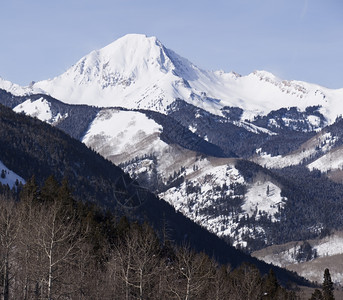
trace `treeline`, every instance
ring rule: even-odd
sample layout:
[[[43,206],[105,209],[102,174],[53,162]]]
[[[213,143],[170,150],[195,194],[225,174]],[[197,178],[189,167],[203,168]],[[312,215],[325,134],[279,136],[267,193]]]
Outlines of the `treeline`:
[[[168,227],[158,235],[148,223],[129,222],[124,216],[120,218],[114,213],[105,212],[93,205],[73,200],[66,181],[59,185],[53,177],[49,177],[40,189],[33,178],[22,188],[18,200],[14,191],[3,189],[3,193],[0,197],[0,289],[1,299],[7,300],[12,299],[262,299],[297,299],[296,293],[287,290],[279,285],[272,270],[263,277],[254,265],[244,264],[234,270],[228,265],[220,265],[206,254],[193,251],[188,245],[176,246],[168,237]]]

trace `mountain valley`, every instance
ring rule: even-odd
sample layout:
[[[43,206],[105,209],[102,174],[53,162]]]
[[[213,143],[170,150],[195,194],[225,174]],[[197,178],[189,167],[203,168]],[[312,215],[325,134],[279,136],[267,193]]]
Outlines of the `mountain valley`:
[[[256,71],[246,76],[218,71],[204,71],[165,47],[154,37],[149,38],[142,35],[127,35],[104,48],[93,52],[83,58],[61,76],[22,87],[0,79],[0,103],[19,113],[31,116],[60,129],[106,159],[117,165],[139,183],[141,189],[148,189],[184,215],[236,247],[250,253],[273,245],[319,239],[343,228],[343,218],[339,211],[343,211],[342,147],[343,107],[340,103],[343,98],[343,89],[332,90],[310,83],[282,80],[265,71]],[[27,181],[33,173],[32,167],[24,172],[19,166],[14,166],[2,151],[0,161]],[[335,255],[343,254],[341,242],[337,242]],[[258,258],[275,263],[264,256]],[[308,261],[316,261],[316,257],[309,257]],[[342,283],[342,278],[338,277],[337,283]],[[91,178],[97,176],[90,171]],[[299,248],[287,251],[297,252]]]

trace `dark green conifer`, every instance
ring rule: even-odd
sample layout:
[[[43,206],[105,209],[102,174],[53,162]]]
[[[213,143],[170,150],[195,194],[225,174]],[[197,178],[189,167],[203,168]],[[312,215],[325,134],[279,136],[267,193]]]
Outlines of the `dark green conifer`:
[[[264,285],[264,291],[265,299],[275,299],[279,286],[279,284],[276,277],[274,272],[271,268],[265,280]]]
[[[335,300],[333,292],[334,289],[332,279],[331,281],[331,276],[328,268],[326,268],[324,272],[324,279],[322,288],[323,294],[323,299],[326,300]]]
[[[43,202],[47,202],[52,203],[58,199],[59,195],[59,185],[57,181],[53,175],[52,175],[48,177],[44,183],[43,187],[41,189],[41,197]]]
[[[315,289],[315,290],[312,295],[310,299],[308,300],[322,300],[324,299],[322,293],[319,289]]]
[[[36,182],[35,176],[32,176],[26,183],[20,193],[20,198],[21,200],[26,202],[37,201],[39,198],[39,188]]]

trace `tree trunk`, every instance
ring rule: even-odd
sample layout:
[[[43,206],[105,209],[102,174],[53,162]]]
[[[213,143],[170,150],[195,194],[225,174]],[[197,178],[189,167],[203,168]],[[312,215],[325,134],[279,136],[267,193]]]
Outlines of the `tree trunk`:
[[[6,253],[4,259],[4,263],[3,280],[3,298],[4,300],[8,300],[9,298],[9,272],[8,257],[8,253]]]

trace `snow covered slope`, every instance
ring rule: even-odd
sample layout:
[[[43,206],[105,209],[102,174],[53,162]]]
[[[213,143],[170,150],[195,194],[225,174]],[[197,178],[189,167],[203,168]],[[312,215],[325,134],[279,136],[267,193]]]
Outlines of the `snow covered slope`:
[[[18,113],[24,113],[27,115],[38,118],[39,119],[52,125],[55,125],[64,118],[68,117],[68,113],[63,116],[59,113],[58,112],[55,116],[51,110],[51,103],[42,97],[40,99],[34,100],[28,99],[22,103],[13,108],[14,111]]]
[[[20,183],[25,184],[25,180],[21,177],[9,169],[0,161],[0,174],[1,172],[0,179],[0,183],[6,185],[7,185],[11,188],[15,187],[16,185],[16,184]]]
[[[263,216],[274,222],[278,222],[278,212],[284,205],[286,200],[280,195],[281,191],[278,186],[264,178],[257,180],[247,185],[243,177],[235,167],[235,160],[228,158],[217,158],[206,156],[183,148],[175,144],[168,144],[161,139],[164,128],[142,112],[110,108],[101,110],[91,124],[82,140],[85,144],[113,162],[120,165],[123,169],[142,184],[157,192],[161,198],[167,201],[188,217],[220,236],[230,237],[234,245],[247,246],[246,237],[254,238],[258,233],[261,237],[264,233],[264,228],[256,226],[255,231],[247,226],[241,225],[247,216],[257,220]]]
[[[29,87],[22,87],[19,85],[15,84],[0,77],[0,88],[7,91],[8,92],[12,93],[14,95],[18,96],[27,94],[31,92],[31,88]]]
[[[342,156],[343,152],[342,141],[342,136],[340,126],[340,120],[331,126],[326,127],[304,143],[297,149],[286,155],[281,155],[273,156],[267,153],[261,151],[261,149],[257,149],[255,155],[250,159],[253,161],[268,168],[282,168],[301,164],[305,164],[311,171],[315,169],[325,172],[332,170],[343,170],[343,160]]]
[[[250,226],[248,219],[257,221],[262,218],[268,219],[271,223],[279,221],[278,213],[284,206],[287,200],[281,196],[281,189],[266,177],[262,176],[248,184],[235,166],[236,159],[225,159],[206,157],[208,158],[197,158],[192,165],[182,168],[180,176],[184,179],[182,183],[159,194],[159,196],[170,203],[178,210],[193,220],[219,236],[223,237],[230,238],[234,246],[247,247],[247,239],[255,239],[258,237],[266,242],[264,228],[258,225],[254,226]]]
[[[136,157],[142,157],[146,155],[163,152],[169,146],[161,140],[160,135],[162,130],[161,126],[152,120],[147,118],[143,113],[113,109],[104,109],[99,112],[97,116],[90,125],[87,132],[81,141],[85,144],[113,162],[117,164],[130,160]]]
[[[292,242],[282,245],[274,245],[253,253],[254,256],[266,262],[295,271],[300,275],[310,280],[320,282],[322,281],[322,276],[324,268],[329,268],[334,282],[339,284],[343,284],[343,272],[341,263],[343,254],[343,232],[335,232],[335,233],[326,237],[321,239],[311,240],[307,242],[307,247],[305,251],[305,255],[301,255],[305,248],[303,247],[304,243],[300,241],[298,242]],[[315,253],[315,257],[308,255],[310,252]]]
[[[163,46],[157,38],[136,34],[129,34],[117,40],[111,44],[99,50],[92,52],[84,57],[63,74],[50,80],[39,81],[31,87],[32,91],[42,90],[54,97],[69,103],[81,103],[99,106],[119,106],[129,108],[143,108],[163,112],[167,112],[167,106],[173,102],[176,98],[180,98],[213,113],[221,115],[220,109],[227,106],[244,108],[242,119],[251,119],[257,115],[264,115],[271,111],[284,107],[294,106],[304,109],[309,106],[321,105],[323,114],[331,123],[337,115],[343,113],[343,106],[340,100],[343,96],[343,89],[337,90],[331,90],[317,85],[304,82],[283,80],[266,71],[256,71],[246,76],[241,76],[235,73],[226,73],[222,71],[205,71]]]
[[[313,162],[308,165],[308,169],[312,170],[316,169],[321,171],[322,172],[326,172],[331,170],[335,170],[340,169],[338,170],[343,170],[343,146],[336,148],[317,159]]]

